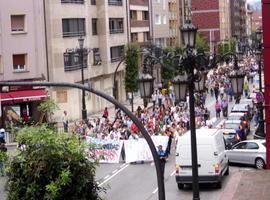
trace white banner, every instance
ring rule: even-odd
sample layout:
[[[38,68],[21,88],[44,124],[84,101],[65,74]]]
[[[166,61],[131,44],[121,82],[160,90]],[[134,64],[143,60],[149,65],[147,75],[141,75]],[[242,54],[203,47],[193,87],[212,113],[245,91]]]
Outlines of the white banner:
[[[87,137],[86,139],[90,144],[94,145],[93,149],[91,150],[89,150],[89,154],[94,154],[94,156],[98,159],[100,163],[119,163],[121,154],[121,151],[123,147],[123,140],[102,140],[95,138],[91,137]]]
[[[145,139],[144,138],[140,138],[137,140],[126,140],[124,141],[125,155],[125,162],[127,163],[139,161],[152,161],[153,159],[152,154],[148,145]],[[166,150],[168,142],[168,136],[153,136],[151,137],[156,148],[156,150],[158,145],[162,145],[164,151]]]

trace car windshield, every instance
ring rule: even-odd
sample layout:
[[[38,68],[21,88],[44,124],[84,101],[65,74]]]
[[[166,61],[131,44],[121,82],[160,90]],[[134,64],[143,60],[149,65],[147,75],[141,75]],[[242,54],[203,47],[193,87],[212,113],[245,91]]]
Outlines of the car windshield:
[[[225,124],[224,128],[229,129],[235,129],[235,130],[239,128],[239,124],[235,123],[225,123]]]
[[[232,110],[233,111],[248,111],[247,105],[245,104],[237,104],[239,105],[235,105]]]
[[[241,116],[233,115],[231,116],[230,117],[229,115],[228,120],[240,120],[241,118]]]

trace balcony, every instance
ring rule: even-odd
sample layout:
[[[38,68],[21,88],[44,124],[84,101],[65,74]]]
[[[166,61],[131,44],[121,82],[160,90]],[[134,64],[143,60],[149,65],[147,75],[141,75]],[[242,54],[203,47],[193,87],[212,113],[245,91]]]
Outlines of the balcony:
[[[131,25],[130,23],[131,27],[149,27],[150,25],[149,20],[131,20]]]
[[[147,6],[148,8],[148,0],[130,0],[130,5],[134,5]]]
[[[122,6],[123,4],[122,0],[108,0],[108,5],[113,6]]]
[[[61,0],[61,3],[67,3],[80,4],[84,4],[85,1],[83,0]]]
[[[110,29],[110,34],[113,34],[124,33],[124,29],[122,28],[118,29]]]

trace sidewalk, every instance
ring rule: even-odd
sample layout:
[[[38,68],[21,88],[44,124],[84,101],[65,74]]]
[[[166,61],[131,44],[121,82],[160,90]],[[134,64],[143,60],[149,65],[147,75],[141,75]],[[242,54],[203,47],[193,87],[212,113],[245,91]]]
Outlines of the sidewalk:
[[[253,170],[245,171],[240,171],[233,174],[233,176],[229,181],[224,191],[220,200],[269,200],[270,198],[270,171],[268,170],[261,170],[251,169]]]

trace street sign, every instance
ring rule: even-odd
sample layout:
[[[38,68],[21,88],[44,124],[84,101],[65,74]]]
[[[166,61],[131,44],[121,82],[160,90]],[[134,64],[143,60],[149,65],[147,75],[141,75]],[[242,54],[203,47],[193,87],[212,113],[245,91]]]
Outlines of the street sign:
[[[256,95],[256,100],[259,104],[260,103],[264,101],[264,97],[262,92],[257,92]]]

